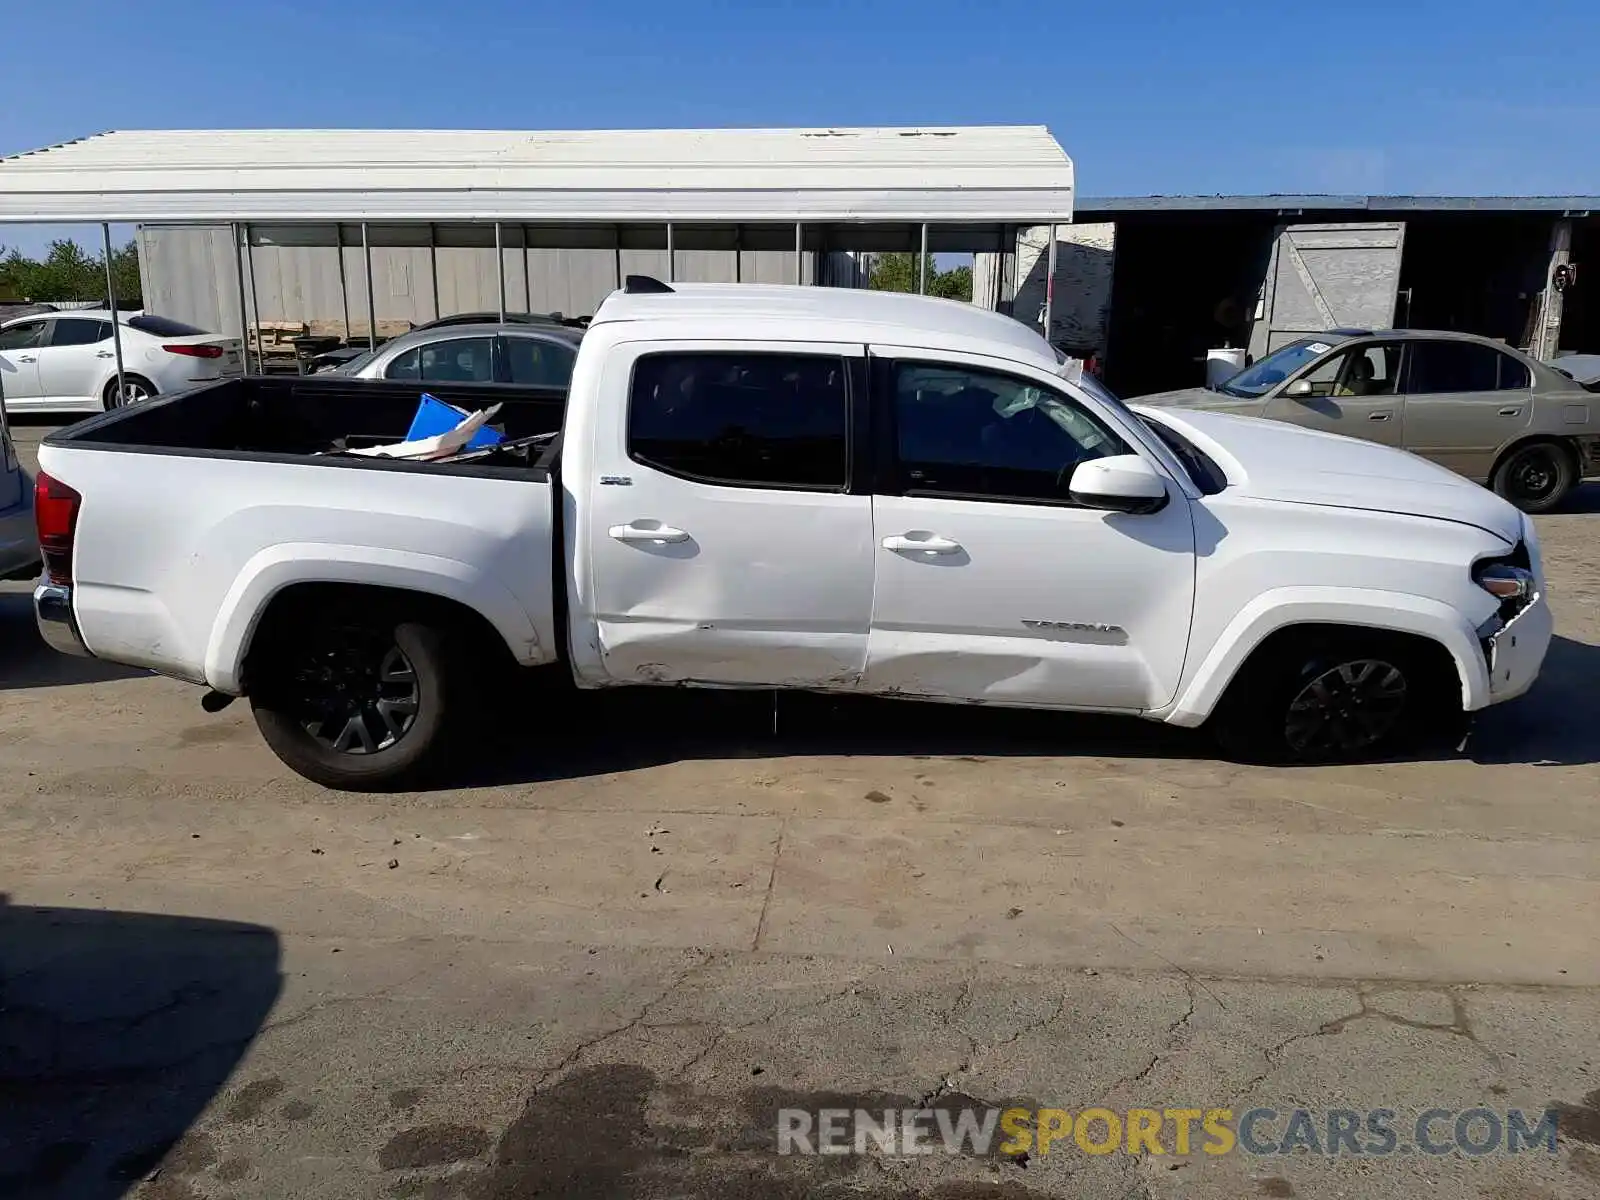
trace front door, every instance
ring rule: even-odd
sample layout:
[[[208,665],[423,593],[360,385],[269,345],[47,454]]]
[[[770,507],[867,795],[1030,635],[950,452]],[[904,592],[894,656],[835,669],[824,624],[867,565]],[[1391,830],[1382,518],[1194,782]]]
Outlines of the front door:
[[[63,316],[52,320],[47,343],[37,351],[41,396],[52,403],[73,402],[95,403],[99,401],[100,380],[114,373],[115,359],[111,325],[108,320]]]
[[[1531,375],[1525,365],[1503,352],[1478,342],[1450,339],[1418,339],[1409,343],[1405,381],[1406,423],[1405,448],[1480,482],[1487,482],[1499,449],[1529,425],[1532,411]]]
[[[1310,370],[1278,388],[1265,405],[1263,417],[1394,446],[1402,446],[1405,418],[1404,398],[1399,393],[1402,364],[1402,343],[1361,343],[1321,361]],[[1298,384],[1310,389],[1292,394]]]
[[[0,387],[6,404],[14,408],[27,408],[37,405],[40,394],[38,365],[39,349],[46,335],[48,322],[43,318],[22,321],[0,330]]]
[[[880,453],[890,460],[874,501],[876,587],[864,688],[874,692],[1053,707],[1137,711],[1160,706],[1175,694],[1186,652],[1194,588],[1194,534],[1188,500],[1174,480],[1166,507],[1149,515],[1126,515],[1080,507],[1066,488],[1079,462],[1136,451],[1082,396],[978,356],[941,355],[938,362],[902,350],[903,357],[875,359],[874,386]]]
[[[594,682],[702,682],[841,690],[856,687],[864,665],[873,589],[872,497],[851,492],[851,361],[863,362],[863,346],[682,342],[676,348],[623,342],[607,354],[600,386],[607,399],[593,409],[592,460],[581,470],[590,492],[584,537],[589,560],[578,581],[578,606],[593,613],[599,645],[574,649],[580,676]]]

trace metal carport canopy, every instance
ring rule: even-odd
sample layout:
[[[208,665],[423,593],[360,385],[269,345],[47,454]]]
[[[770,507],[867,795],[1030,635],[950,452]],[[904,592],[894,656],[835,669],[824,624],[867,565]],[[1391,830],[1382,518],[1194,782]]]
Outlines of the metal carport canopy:
[[[359,221],[652,222],[986,222],[1046,224],[1072,220],[1074,165],[1043,126],[998,127],[664,130],[654,131],[217,130],[117,131],[0,159],[0,222],[230,223]]]

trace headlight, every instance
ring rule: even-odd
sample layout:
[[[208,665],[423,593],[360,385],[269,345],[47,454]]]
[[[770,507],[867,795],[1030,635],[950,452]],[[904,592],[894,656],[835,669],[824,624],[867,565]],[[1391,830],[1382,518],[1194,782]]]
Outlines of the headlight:
[[[1531,570],[1501,562],[1490,562],[1482,565],[1475,574],[1476,583],[1501,601],[1526,601],[1532,597],[1535,587],[1534,575]]]

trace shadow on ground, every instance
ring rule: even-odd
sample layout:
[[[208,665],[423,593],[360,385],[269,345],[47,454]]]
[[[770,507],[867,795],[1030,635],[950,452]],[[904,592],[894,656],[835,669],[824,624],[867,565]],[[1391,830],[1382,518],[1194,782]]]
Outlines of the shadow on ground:
[[[255,925],[134,913],[15,906],[0,896],[0,1198],[112,1200],[131,1191],[158,1169],[169,1179],[200,1173],[217,1158],[205,1134],[187,1132],[222,1086],[260,1029],[280,990],[279,943],[274,931]]]
[[[1132,718],[858,697],[830,697],[799,692],[743,692],[685,689],[632,688],[582,693],[547,675],[509,687],[500,719],[479,730],[470,762],[458,760],[442,786],[489,786],[539,782],[639,769],[692,758],[763,758],[812,755],[1003,758],[1032,757],[1217,758],[1220,753],[1207,733]],[[1484,764],[1584,764],[1600,762],[1600,726],[1592,712],[1592,691],[1600,672],[1600,647],[1558,636],[1552,642],[1541,678],[1529,695],[1479,714],[1466,748],[1467,757]],[[1389,761],[1436,761],[1457,757],[1457,731]]]
[[[1074,755],[1193,758],[1216,754],[1206,734],[1127,718],[860,697],[835,697],[799,692],[640,688],[585,692],[557,684],[509,687],[504,717],[479,732],[470,763],[457,760],[442,786],[489,786],[541,782],[644,768],[687,759],[767,758],[788,756],[1039,757]]]
[[[55,651],[44,643],[35,624],[30,591],[8,589],[0,592],[0,690],[72,685],[143,676],[146,672],[88,658],[75,657]]]
[[[1479,717],[1467,749],[1473,761],[1486,764],[1577,765],[1600,762],[1600,716],[1594,701],[1596,683],[1600,681],[1600,647],[1559,636],[1553,638],[1539,679],[1526,697],[1490,708]]]

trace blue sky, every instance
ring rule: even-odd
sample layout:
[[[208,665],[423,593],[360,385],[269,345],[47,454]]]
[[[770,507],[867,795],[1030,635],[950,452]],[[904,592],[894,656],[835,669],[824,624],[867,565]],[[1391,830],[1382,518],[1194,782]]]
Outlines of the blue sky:
[[[184,0],[158,5],[61,0],[8,6],[0,50],[0,154],[113,128],[277,126],[547,128],[767,125],[1046,123],[1077,163],[1081,195],[1290,191],[1600,194],[1600,3],[1552,0],[1489,4],[1488,0],[1353,0],[1338,6],[1243,0],[1228,6],[1161,0],[1031,6],[1012,0],[817,0],[803,5],[762,0],[529,4],[503,0],[337,0],[254,3]],[[0,230],[0,242],[37,244],[44,233]]]

